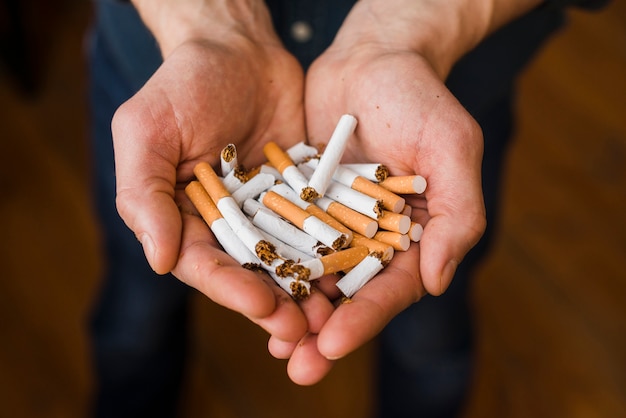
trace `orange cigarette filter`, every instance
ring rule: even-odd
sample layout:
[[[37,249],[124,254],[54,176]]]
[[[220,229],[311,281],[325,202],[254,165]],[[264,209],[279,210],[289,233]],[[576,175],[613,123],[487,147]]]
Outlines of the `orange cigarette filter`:
[[[416,175],[408,175],[406,176],[392,176],[388,177],[383,181],[379,183],[380,186],[388,190],[398,194],[420,194],[425,190],[426,182],[422,176]]]
[[[351,237],[353,233],[351,230],[334,217],[317,206],[312,204],[306,208],[306,212],[316,217],[340,232],[349,237]]]
[[[399,213],[403,210],[405,203],[405,199],[400,196],[381,186],[368,180],[365,177],[357,176],[351,186],[355,190],[382,201],[384,209],[388,210],[395,213]]]
[[[383,211],[383,215],[378,220],[378,224],[380,229],[389,231],[398,232],[402,234],[407,234],[411,226],[411,220],[409,216],[400,213],[396,213],[389,211]]]
[[[275,168],[282,174],[286,168],[290,166],[294,166],[293,162],[287,153],[283,150],[274,142],[268,142],[263,149],[264,154],[267,159],[271,164]]]
[[[215,204],[199,181],[192,181],[186,186],[185,191],[186,194],[207,224],[210,226],[218,219],[223,217],[222,216]]]
[[[367,237],[372,237],[378,228],[378,223],[373,219],[337,202],[333,202],[328,205],[326,212],[344,225],[351,229],[351,230]]]
[[[263,203],[265,206],[284,218],[291,222],[301,229],[303,229],[305,220],[312,215],[303,209],[302,209],[282,196],[272,191],[265,192],[263,199]]]
[[[230,196],[230,194],[223,184],[221,179],[217,175],[211,166],[211,165],[205,162],[199,162],[194,168],[194,173],[208,194],[215,203],[218,203],[221,198]]]
[[[368,248],[364,246],[357,246],[335,252],[321,257],[320,260],[324,267],[324,274],[330,274],[349,269],[355,266],[369,254]]]
[[[363,246],[367,247],[369,252],[379,252],[383,254],[383,260],[389,260],[393,257],[394,251],[393,246],[383,242],[368,238],[360,234],[354,233],[350,246],[353,247]]]
[[[387,244],[392,246],[396,250],[401,251],[405,251],[409,248],[411,241],[408,235],[390,231],[379,231],[374,235],[373,239]]]

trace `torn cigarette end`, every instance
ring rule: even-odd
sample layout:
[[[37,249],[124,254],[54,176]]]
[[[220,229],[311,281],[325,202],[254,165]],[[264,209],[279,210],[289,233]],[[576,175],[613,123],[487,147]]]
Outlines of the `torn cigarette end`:
[[[278,254],[276,253],[276,249],[274,245],[269,242],[265,240],[261,240],[256,244],[255,248],[255,252],[258,258],[264,263],[268,265],[279,258]]]
[[[226,162],[229,163],[234,160],[237,156],[237,154],[236,149],[234,144],[229,144],[222,150],[221,154],[221,158]]]
[[[383,181],[379,183],[380,186],[395,193],[402,194],[420,194],[425,191],[427,184],[425,178],[419,175],[409,175],[407,176],[392,176],[388,177]]]

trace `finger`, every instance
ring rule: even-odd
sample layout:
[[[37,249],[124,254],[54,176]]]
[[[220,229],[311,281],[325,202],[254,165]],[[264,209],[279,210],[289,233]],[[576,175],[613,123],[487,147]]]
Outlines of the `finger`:
[[[179,279],[198,290],[217,303],[244,315],[276,337],[286,341],[297,341],[307,332],[306,318],[296,303],[267,276],[244,269],[238,263],[216,246],[214,239],[207,225],[198,217],[183,213],[184,224],[180,258],[173,272]]]
[[[329,373],[333,366],[334,362],[321,355],[317,347],[317,335],[309,333],[298,343],[292,354],[287,366],[287,372],[290,378],[294,383],[305,386],[312,385],[318,382]]]
[[[270,336],[268,343],[268,350],[270,354],[274,357],[278,359],[289,359],[292,355],[297,346],[298,342],[289,341],[285,341],[278,338],[274,336]]]
[[[354,295],[349,302],[339,305],[331,317],[320,331],[318,341],[318,349],[323,356],[329,359],[339,359],[355,350],[376,336],[392,318],[407,307],[421,298],[425,293],[419,275],[418,265],[419,255],[419,245],[412,245],[408,251],[396,253],[391,263]]]

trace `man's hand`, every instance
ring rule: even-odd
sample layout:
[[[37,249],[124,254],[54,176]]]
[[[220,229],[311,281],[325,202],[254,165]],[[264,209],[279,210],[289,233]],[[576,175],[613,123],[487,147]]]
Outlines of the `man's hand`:
[[[120,215],[142,243],[148,260],[155,271],[162,274],[171,271],[181,280],[204,293],[215,301],[249,317],[275,335],[290,341],[301,339],[308,326],[302,310],[272,283],[239,266],[219,249],[207,227],[199,218],[191,215],[182,188],[193,176],[192,169],[198,161],[217,163],[221,149],[228,143],[236,144],[240,161],[250,167],[263,161],[262,146],[270,139],[286,146],[305,138],[303,111],[303,74],[298,62],[283,49],[273,33],[269,16],[265,9],[248,10],[245,25],[228,20],[234,1],[209,15],[188,13],[184,5],[199,2],[177,3],[174,8],[185,15],[186,31],[173,33],[170,38],[157,17],[164,11],[157,6],[172,4],[164,1],[143,3],[139,8],[163,49],[164,63],[140,91],[117,111],[112,124],[116,162],[117,204]],[[177,12],[173,11],[168,22],[176,21]],[[172,45],[173,38],[181,42]],[[195,16],[199,21],[190,21]]]

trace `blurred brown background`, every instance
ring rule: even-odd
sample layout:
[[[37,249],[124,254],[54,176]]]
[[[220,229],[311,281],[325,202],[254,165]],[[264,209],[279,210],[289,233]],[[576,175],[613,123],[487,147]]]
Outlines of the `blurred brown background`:
[[[626,2],[615,1],[599,14],[570,13],[570,24],[542,52],[520,82],[519,131],[506,168],[502,219],[493,251],[476,278],[474,304],[478,320],[478,372],[467,410],[470,417],[626,417],[626,82]],[[98,284],[98,232],[90,209],[86,130],[85,79],[82,44],[90,13],[89,2],[66,0],[47,10],[29,8],[35,1],[19,2],[23,25],[17,25],[6,6],[0,11],[1,61],[0,71],[0,191],[0,264],[3,268],[0,292],[0,415],[15,418],[85,417],[92,383],[85,330],[86,318]],[[195,301],[194,341],[185,416],[250,417],[304,417],[369,417],[372,378],[368,363],[374,347],[368,346],[342,361],[325,381],[311,388],[301,388],[287,382],[284,362],[272,359],[265,351],[266,334],[235,315],[198,296]],[[23,56],[14,54],[16,42],[23,42]]]

